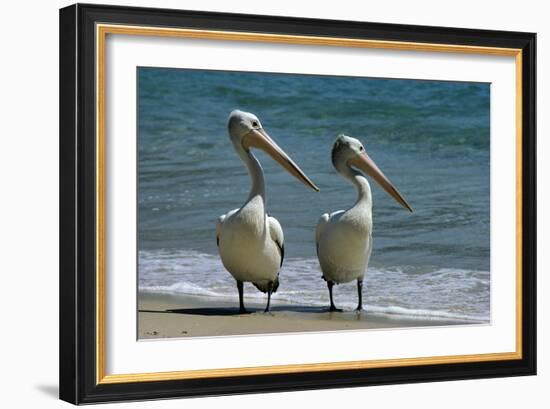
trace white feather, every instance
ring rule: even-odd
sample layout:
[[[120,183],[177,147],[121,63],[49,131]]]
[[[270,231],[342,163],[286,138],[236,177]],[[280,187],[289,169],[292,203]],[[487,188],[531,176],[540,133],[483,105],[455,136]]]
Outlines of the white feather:
[[[367,214],[353,208],[347,211],[339,211],[321,216],[317,226],[317,252],[324,278],[335,283],[343,283],[358,279],[363,279],[367,266],[372,248],[371,221]]]
[[[280,247],[284,246],[284,236],[282,228],[280,224],[277,219],[273,218],[275,217],[268,216],[268,220],[270,235],[273,241],[274,241],[279,244]]]

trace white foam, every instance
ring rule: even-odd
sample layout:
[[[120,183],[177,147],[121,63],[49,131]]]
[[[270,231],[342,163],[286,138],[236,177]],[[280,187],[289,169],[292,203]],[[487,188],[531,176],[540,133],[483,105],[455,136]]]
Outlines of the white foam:
[[[489,322],[490,277],[489,272],[447,268],[420,271],[416,268],[399,266],[384,268],[369,268],[365,279],[364,296],[367,311],[390,316],[402,316],[435,319],[450,319]],[[230,300],[237,300],[237,292],[234,280],[224,269],[218,256],[187,250],[160,250],[156,251],[141,251],[139,255],[139,291],[200,296]],[[273,296],[274,302],[308,306],[328,306],[328,292],[316,259],[287,259],[280,274],[281,284],[277,293]],[[356,306],[356,283],[334,286],[335,303],[341,308],[352,309]],[[247,299],[265,299],[265,294],[257,291],[250,285],[245,285],[245,295]]]

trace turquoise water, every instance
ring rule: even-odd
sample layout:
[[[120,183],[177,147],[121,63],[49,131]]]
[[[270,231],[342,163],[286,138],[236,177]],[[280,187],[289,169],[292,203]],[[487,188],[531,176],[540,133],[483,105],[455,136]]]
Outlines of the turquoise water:
[[[236,297],[235,284],[217,258],[215,227],[217,217],[242,204],[249,192],[249,177],[244,166],[234,152],[227,133],[226,121],[230,111],[236,108],[255,113],[267,131],[321,189],[320,194],[307,189],[261,152],[256,153],[266,173],[268,212],[279,220],[284,229],[286,257],[281,276],[281,288],[275,297],[290,302],[322,305],[328,299],[315,256],[314,229],[320,213],[351,207],[356,197],[355,189],[333,170],[330,160],[330,149],[335,136],[342,132],[361,139],[371,157],[398,188],[416,211],[412,214],[404,210],[373,182],[374,210],[374,248],[365,288],[367,309],[388,313],[446,317],[451,316],[488,320],[490,300],[489,248],[490,244],[489,195],[490,84],[343,77],[140,68],[138,72],[139,188],[138,198],[139,284],[143,290],[189,293],[215,297]],[[336,302],[353,305],[356,298],[354,284],[336,288]],[[262,296],[249,289],[246,296]]]

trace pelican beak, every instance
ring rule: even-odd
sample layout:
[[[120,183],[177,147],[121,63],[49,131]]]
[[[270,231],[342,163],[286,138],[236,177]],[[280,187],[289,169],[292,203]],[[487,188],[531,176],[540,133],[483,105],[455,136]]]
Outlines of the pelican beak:
[[[400,204],[405,208],[411,212],[413,212],[412,208],[395,187],[377,166],[367,153],[363,151],[363,153],[348,160],[349,164],[367,173],[371,177],[391,196]]]
[[[251,147],[261,149],[269,155],[286,170],[307,186],[310,187],[316,191],[320,190],[291,159],[271,138],[263,129],[253,129],[247,134],[245,136],[243,140],[243,147],[248,150]]]

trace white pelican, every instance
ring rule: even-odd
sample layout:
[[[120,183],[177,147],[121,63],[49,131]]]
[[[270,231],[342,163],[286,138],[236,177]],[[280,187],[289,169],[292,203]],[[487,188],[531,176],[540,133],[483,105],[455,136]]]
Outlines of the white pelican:
[[[219,217],[217,224],[217,240],[220,256],[224,266],[236,280],[239,296],[240,313],[245,313],[243,298],[243,282],[251,282],[261,291],[268,294],[268,298],[265,312],[269,311],[271,294],[277,290],[279,284],[278,275],[284,259],[284,238],[281,226],[277,220],[266,213],[265,185],[262,167],[249,148],[261,148],[291,174],[308,186],[317,191],[319,190],[315,185],[290,158],[270,137],[264,130],[258,118],[253,114],[236,110],[229,115],[228,128],[230,138],[237,153],[246,166],[251,177],[252,185],[249,196],[241,208],[235,209]]]
[[[317,253],[324,279],[327,283],[330,297],[330,311],[338,311],[334,304],[332,291],[333,285],[357,280],[358,296],[358,311],[362,310],[362,286],[372,249],[372,199],[370,186],[366,178],[358,169],[365,172],[399,203],[409,211],[413,211],[409,204],[370,158],[359,140],[345,135],[339,135],[335,141],[332,150],[332,164],[338,172],[356,186],[358,193],[358,199],[350,209],[337,211],[330,214],[326,213],[321,216],[318,222],[316,230],[316,241]]]

